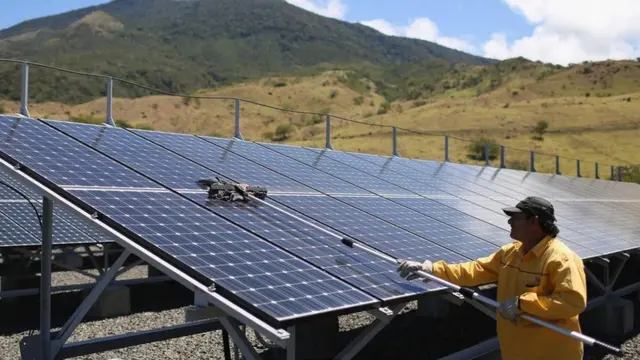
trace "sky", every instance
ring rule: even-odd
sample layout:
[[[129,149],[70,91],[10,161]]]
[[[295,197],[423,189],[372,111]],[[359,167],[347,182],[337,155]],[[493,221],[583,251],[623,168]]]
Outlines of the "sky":
[[[321,15],[349,22],[367,25],[385,34],[426,40],[474,54],[501,60],[521,56],[528,59],[564,65],[586,61],[599,61],[609,59],[635,59],[640,57],[640,7],[637,0],[394,0],[284,0],[294,5]],[[0,29],[6,28],[28,19],[50,15],[105,2],[105,0],[0,0]]]

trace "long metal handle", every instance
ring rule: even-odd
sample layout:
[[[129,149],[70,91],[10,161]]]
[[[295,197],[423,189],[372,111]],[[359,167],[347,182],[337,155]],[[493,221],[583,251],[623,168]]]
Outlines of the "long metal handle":
[[[399,260],[366,246],[362,245],[350,238],[341,236],[331,231],[325,229],[304,219],[267,202],[257,198],[252,195],[249,195],[251,199],[259,202],[317,229],[333,237],[340,239],[341,243],[352,248],[356,247],[368,252],[373,255],[397,264],[401,261]],[[569,330],[550,323],[525,313],[519,315],[529,321],[577,340],[591,346],[599,346],[616,355],[622,355],[623,351],[621,349],[595,339],[578,332]],[[468,298],[471,298],[491,306],[497,309],[500,304],[494,300],[483,296],[469,288],[462,287],[423,271],[417,271],[415,274],[429,279],[453,290]]]

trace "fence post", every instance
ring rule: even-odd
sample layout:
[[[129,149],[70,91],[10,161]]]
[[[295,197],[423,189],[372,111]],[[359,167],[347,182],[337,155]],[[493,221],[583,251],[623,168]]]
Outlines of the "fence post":
[[[23,116],[30,117],[28,110],[29,76],[29,66],[26,62],[22,64],[21,89],[21,105],[20,112]]]
[[[530,151],[530,170],[531,172],[535,172],[535,153],[532,151]]]
[[[577,177],[582,177],[581,172],[580,160],[578,159],[576,159],[576,163]]]
[[[393,144],[393,153],[392,151],[393,156],[400,156],[397,150],[397,129],[394,125],[392,128]]]
[[[614,167],[612,164],[610,167],[610,177],[611,181],[615,181],[616,180],[615,178]]]
[[[600,179],[599,170],[599,165],[596,161],[595,166],[595,177],[596,179]]]
[[[234,137],[241,140],[244,140],[240,130],[240,100],[238,99],[234,99],[235,105],[235,116],[234,133]]]
[[[556,168],[556,175],[561,175],[560,166],[560,159],[559,155],[557,155],[555,156]]]
[[[331,142],[331,116],[328,114],[326,114],[325,125],[326,129],[325,138],[325,148],[333,150],[333,148]]]
[[[622,166],[618,166],[617,168],[618,172],[618,181],[622,182],[623,180],[623,171]]]
[[[500,147],[500,168],[504,168],[506,167],[505,162],[505,148],[502,144]]]
[[[449,162],[449,137],[450,136],[446,135],[444,137],[444,160],[445,162]]]
[[[484,143],[484,154],[485,166],[489,166],[490,161],[489,158],[489,145],[488,143]]]
[[[113,89],[113,80],[110,76],[107,81],[107,85],[106,104],[106,116],[105,123],[110,126],[115,127],[116,125],[112,116],[112,111]]]

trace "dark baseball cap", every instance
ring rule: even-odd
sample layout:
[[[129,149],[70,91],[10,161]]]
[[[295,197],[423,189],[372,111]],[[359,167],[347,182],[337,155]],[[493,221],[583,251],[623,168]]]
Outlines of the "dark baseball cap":
[[[523,213],[531,215],[538,216],[542,218],[548,219],[556,221],[554,213],[554,208],[552,204],[545,199],[538,197],[528,197],[521,201],[514,207],[507,207],[502,209],[507,216],[512,216],[516,213]]]

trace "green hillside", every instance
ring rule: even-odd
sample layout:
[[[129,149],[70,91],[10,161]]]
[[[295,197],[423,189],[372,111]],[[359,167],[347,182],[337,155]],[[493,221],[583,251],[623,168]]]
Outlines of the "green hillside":
[[[494,61],[447,48],[427,41],[387,36],[367,27],[320,16],[291,5],[281,0],[210,0],[188,1],[162,0],[116,0],[106,4],[25,22],[0,32],[0,52],[2,57],[28,60],[81,70],[110,74],[167,91],[184,93],[203,88],[214,88],[272,75],[307,75],[334,68],[356,68],[371,74],[380,90],[391,100],[408,95],[410,86],[404,79],[408,71],[426,78],[453,63],[490,64]],[[74,75],[56,74],[49,70],[33,69],[31,79],[33,101],[59,101],[79,104],[104,94],[104,82]],[[18,100],[19,79],[15,65],[1,65],[0,70],[0,98]],[[118,96],[140,96],[149,94],[133,88],[119,88]]]

